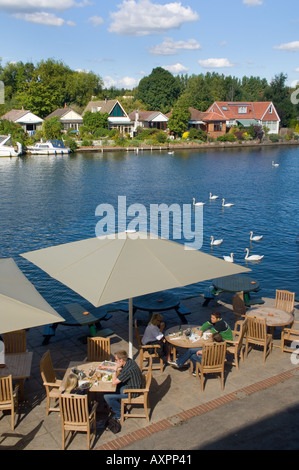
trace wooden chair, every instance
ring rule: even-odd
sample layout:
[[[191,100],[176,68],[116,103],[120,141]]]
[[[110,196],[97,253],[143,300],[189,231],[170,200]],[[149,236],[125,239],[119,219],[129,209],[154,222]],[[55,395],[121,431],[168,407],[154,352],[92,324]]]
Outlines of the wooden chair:
[[[201,390],[204,391],[204,374],[211,374],[218,373],[220,374],[221,388],[223,391],[224,387],[224,369],[226,353],[227,346],[226,342],[217,343],[207,344],[203,346],[202,353],[202,358],[201,363],[196,361],[196,375],[197,379],[201,378]],[[192,366],[189,370],[192,371]]]
[[[263,347],[264,353],[263,358],[263,362],[265,362],[267,355],[272,351],[273,343],[273,338],[272,334],[268,334],[267,331],[266,319],[264,318],[255,317],[247,316],[247,328],[246,335],[245,354],[245,358],[247,358],[249,348],[249,344],[250,345],[255,345]],[[253,346],[251,346],[251,350]]]
[[[96,413],[97,403],[94,404],[91,412],[89,412],[88,405],[88,395],[80,395],[64,393],[59,396],[59,405],[61,417],[62,431],[62,450],[65,450],[66,438],[71,431],[78,432],[87,432],[87,449],[90,450],[91,427],[93,430],[92,434],[96,437]],[[66,437],[66,432],[68,433]]]
[[[241,318],[245,318],[246,312],[247,311],[244,300],[244,294],[242,290],[241,292],[237,292],[232,298],[232,303],[235,321],[235,323],[241,319]]]
[[[149,368],[145,377],[143,374],[143,381],[145,384],[144,388],[140,389],[124,389],[122,393],[128,393],[128,398],[121,399],[121,422],[123,422],[125,418],[146,418],[149,423],[149,416],[148,412],[149,404],[148,398],[152,377],[152,372]],[[144,414],[138,413],[134,414],[130,413],[125,413],[125,407],[129,405],[131,407],[138,405],[142,405],[144,408]],[[132,399],[132,393],[137,393],[140,395]]]
[[[41,374],[43,381],[43,385],[45,386],[47,398],[46,415],[48,415],[50,411],[55,411],[59,412],[58,401],[61,393],[58,388],[61,386],[62,380],[57,379],[56,375],[56,371],[65,372],[65,369],[55,369],[54,370],[49,349],[43,356],[40,362],[40,368]],[[54,406],[51,406],[51,400],[54,400]]]
[[[285,328],[282,330],[281,337],[281,349],[282,353],[285,352],[292,352],[296,351],[296,345],[297,344],[299,344],[299,329],[294,327],[296,326],[294,325],[299,325],[299,321],[294,321],[291,327],[292,328]],[[294,345],[292,345],[293,342],[298,342]]]
[[[163,359],[159,357],[157,350],[160,349],[160,345],[155,344],[153,345],[143,345],[141,341],[142,337],[139,332],[138,328],[137,319],[135,319],[135,332],[138,345],[139,349],[139,353],[140,367],[141,371],[146,370],[153,369],[151,370],[156,370],[160,369],[161,372],[163,372]],[[158,359],[159,363],[153,364],[152,359]],[[144,365],[144,361],[148,361],[147,365]],[[155,350],[151,353],[150,350]]]
[[[294,310],[295,297],[295,293],[289,291],[283,290],[276,290],[275,307],[276,308],[287,312],[293,314]]]
[[[5,347],[5,354],[26,352],[26,331],[24,330],[19,330],[15,331],[6,333],[3,334],[3,340]]]
[[[243,319],[245,320],[240,320],[235,323],[235,328],[233,331],[233,335],[234,339],[232,340],[226,340],[227,346],[227,352],[234,355],[234,360],[231,364],[236,366],[237,370],[239,369],[239,355],[241,358],[242,362],[244,361],[243,342],[244,336],[246,332],[247,326],[247,318]]]
[[[87,340],[87,361],[90,362],[95,361],[99,362],[112,359],[111,358],[110,345],[110,338],[96,337],[88,337]]]
[[[18,392],[19,388],[18,384],[13,390],[12,378],[12,374],[6,377],[0,378],[0,410],[4,411],[5,410],[11,410],[11,429],[14,430],[15,412],[18,407]]]

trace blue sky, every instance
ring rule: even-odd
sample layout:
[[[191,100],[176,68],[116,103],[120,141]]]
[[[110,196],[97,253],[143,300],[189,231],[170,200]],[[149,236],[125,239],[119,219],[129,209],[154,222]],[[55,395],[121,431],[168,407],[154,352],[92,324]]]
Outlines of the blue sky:
[[[101,76],[106,86],[134,88],[141,78],[150,74],[153,68],[160,66],[175,74],[198,74],[210,71],[239,77],[248,76],[259,76],[269,81],[277,74],[283,72],[288,75],[288,83],[294,86],[299,79],[299,4],[297,0],[185,0],[0,0],[0,32],[2,65],[15,61],[31,61],[36,63],[43,59],[52,58],[62,61],[72,69],[91,71]]]

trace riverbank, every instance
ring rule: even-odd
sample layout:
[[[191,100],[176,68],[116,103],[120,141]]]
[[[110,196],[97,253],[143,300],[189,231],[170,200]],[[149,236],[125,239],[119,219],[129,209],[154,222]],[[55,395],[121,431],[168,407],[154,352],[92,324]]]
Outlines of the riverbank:
[[[100,145],[81,147],[77,148],[75,152],[80,152],[97,151],[101,152],[122,151],[133,151],[137,153],[140,151],[163,151],[172,152],[176,150],[214,149],[228,149],[251,148],[255,148],[289,146],[299,146],[299,140],[290,140],[292,141],[271,142],[271,141],[259,143],[258,141],[229,142],[216,142],[204,143],[188,142],[155,146],[143,144],[138,147],[130,146],[121,147],[119,146],[98,146]]]

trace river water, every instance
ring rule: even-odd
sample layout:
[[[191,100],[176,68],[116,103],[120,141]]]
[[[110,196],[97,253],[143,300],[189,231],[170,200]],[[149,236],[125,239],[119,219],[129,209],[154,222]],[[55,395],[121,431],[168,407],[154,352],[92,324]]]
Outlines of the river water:
[[[0,256],[13,258],[22,270],[45,298],[57,311],[61,311],[61,304],[82,300],[79,296],[19,256],[23,252],[95,236],[95,229],[99,219],[95,212],[98,205],[109,204],[117,209],[119,196],[125,196],[127,206],[137,203],[149,208],[151,204],[192,204],[192,198],[206,203],[203,209],[203,243],[201,250],[220,258],[233,252],[235,256],[235,263],[252,268],[251,276],[260,282],[262,296],[275,297],[275,289],[285,289],[296,292],[296,298],[299,299],[299,233],[298,210],[299,201],[298,178],[299,147],[277,147],[273,148],[193,150],[177,150],[172,156],[165,151],[139,151],[78,153],[66,156],[31,156],[20,158],[0,158],[1,197],[0,202]],[[210,281],[178,289],[182,298],[201,293],[212,283]],[[260,263],[245,262],[245,248],[250,248],[250,254],[265,255]],[[223,239],[223,243],[211,251],[210,236]],[[249,240],[251,229],[257,235],[264,235],[262,240],[251,244]],[[230,208],[221,208],[222,197],[235,205]],[[217,200],[209,201],[209,192],[220,196]],[[272,161],[279,163],[279,167],[272,167]]]

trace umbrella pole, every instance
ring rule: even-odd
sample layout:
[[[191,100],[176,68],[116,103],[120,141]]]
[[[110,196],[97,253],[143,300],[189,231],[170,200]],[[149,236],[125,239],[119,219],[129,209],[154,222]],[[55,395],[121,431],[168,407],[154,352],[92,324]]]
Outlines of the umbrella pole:
[[[131,297],[129,300],[129,356],[132,360],[133,356],[133,352],[132,348],[133,344],[133,300]]]

